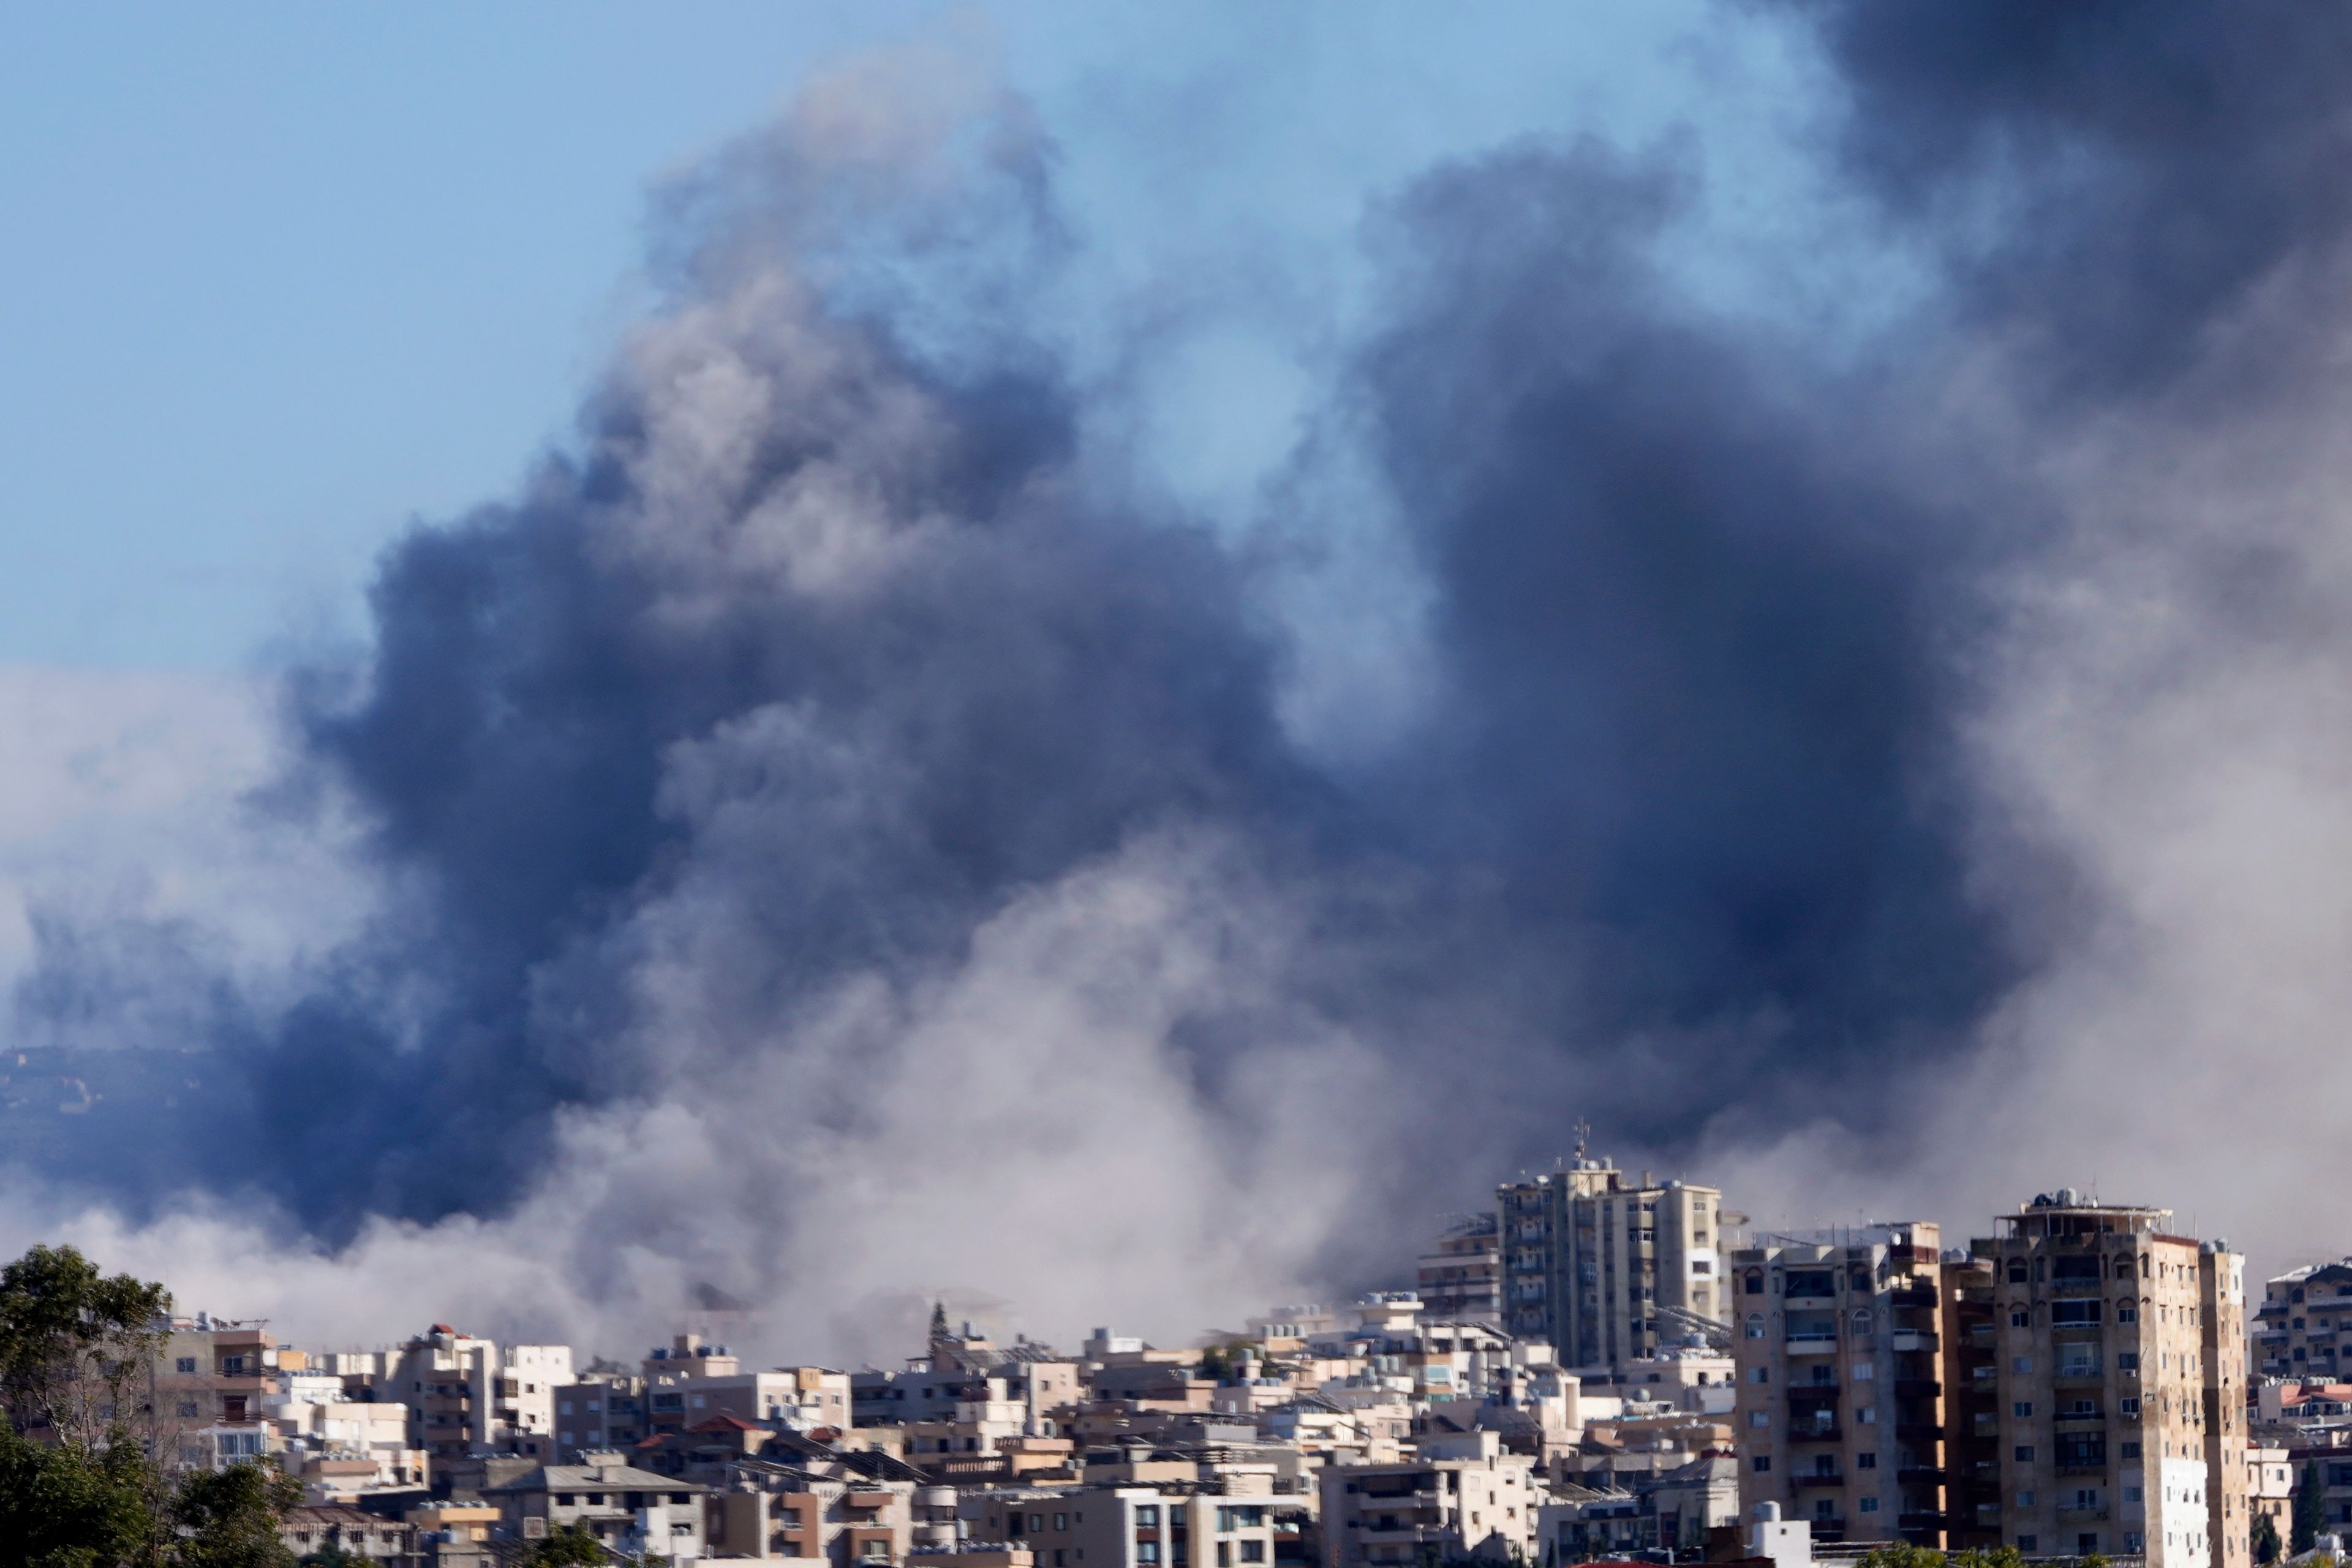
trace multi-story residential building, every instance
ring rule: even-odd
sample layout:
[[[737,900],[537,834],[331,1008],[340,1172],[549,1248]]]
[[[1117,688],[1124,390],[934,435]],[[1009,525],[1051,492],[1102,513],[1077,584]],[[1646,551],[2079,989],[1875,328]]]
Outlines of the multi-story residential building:
[[[2271,1520],[2284,1555],[2291,1538],[2293,1500],[2296,1476],[2287,1449],[2249,1443],[2246,1448],[2247,1494],[2250,1531],[2255,1520],[2266,1517]]]
[[[1803,1236],[1773,1236],[1728,1255],[1739,1390],[1736,1411],[1743,1509],[1776,1502],[1789,1518],[1808,1520],[1815,1541],[1942,1542],[1944,1414],[1940,1337],[1940,1233],[1937,1224],[1916,1221]]]
[[[1992,1269],[2002,1540],[2025,1554],[2144,1553],[2150,1568],[2247,1568],[2250,1535],[2245,1437],[2242,1260],[2224,1246],[2170,1234],[2170,1210],[2100,1204],[2062,1188],[1997,1219],[1997,1235],[1973,1241],[1970,1251]]]
[[[1610,1162],[1580,1156],[1565,1167],[1497,1188],[1503,1326],[1517,1338],[1549,1342],[1564,1364],[1577,1369],[1606,1367],[1615,1373],[1686,1336],[1691,1319],[1716,1320],[1725,1310],[1718,1260],[1724,1219],[1719,1192],[1678,1181],[1631,1183]]]
[[[2352,1373],[2352,1258],[2299,1268],[2266,1280],[2264,1296],[2249,1332],[2251,1368],[2255,1374],[2328,1382]]]
[[[157,1353],[153,1381],[147,1402],[154,1426],[153,1451],[181,1468],[214,1468],[278,1452],[283,1443],[267,1420],[267,1405],[277,1387],[280,1348],[273,1336],[261,1327],[215,1321],[201,1315],[172,1320]]]
[[[437,1324],[387,1355],[378,1393],[410,1408],[410,1447],[425,1450],[435,1463],[509,1451],[541,1460],[554,1458],[556,1388],[573,1382],[569,1346],[514,1345],[502,1353],[495,1342],[463,1334],[446,1324]]]
[[[1421,1563],[1433,1554],[1445,1562],[1474,1555],[1507,1561],[1535,1557],[1539,1510],[1544,1500],[1529,1456],[1503,1452],[1497,1433],[1480,1431],[1423,1443],[1417,1458],[1390,1464],[1328,1467],[1319,1479],[1323,1568]]]
[[[1417,1293],[1432,1321],[1499,1324],[1501,1321],[1501,1258],[1498,1220],[1493,1213],[1457,1215],[1417,1261]]]
[[[1213,1478],[1198,1480],[1090,1486],[1066,1490],[1016,1488],[966,1491],[960,1504],[971,1539],[1022,1546],[1033,1552],[1038,1568],[1274,1568],[1277,1553],[1276,1514],[1287,1500],[1273,1494],[1259,1478]]]
[[[646,1379],[623,1371],[593,1369],[554,1390],[558,1462],[577,1463],[583,1454],[594,1451],[628,1451],[650,1434],[645,1405]]]
[[[541,1466],[513,1480],[484,1489],[484,1500],[499,1508],[502,1525],[513,1538],[531,1542],[569,1529],[585,1531],[604,1546],[636,1557],[652,1552],[674,1559],[704,1556],[706,1486],[633,1468],[618,1453],[590,1454],[581,1466]]]

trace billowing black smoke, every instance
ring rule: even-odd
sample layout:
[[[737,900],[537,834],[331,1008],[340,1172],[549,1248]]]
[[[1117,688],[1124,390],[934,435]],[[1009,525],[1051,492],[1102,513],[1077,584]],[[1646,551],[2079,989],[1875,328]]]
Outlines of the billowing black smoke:
[[[1949,1058],[2032,961],[2020,893],[1970,877],[1988,825],[1960,756],[2001,574],[2061,544],[2035,468],[2042,447],[2202,364],[2207,338],[2263,288],[2334,289],[2352,20],[2293,4],[2125,13],[2017,2],[1930,10],[1832,3],[1779,6],[1818,35],[1847,103],[1823,115],[1890,250],[1927,268],[1936,286],[1861,349],[1829,350],[1697,302],[1660,251],[1704,191],[1704,172],[1675,157],[1534,142],[1429,174],[1385,212],[1389,312],[1333,399],[1361,420],[1425,576],[1437,701],[1372,763],[1329,768],[1277,718],[1288,653],[1269,572],[1088,456],[1071,380],[1037,344],[911,321],[944,296],[856,288],[789,224],[700,214],[682,294],[635,340],[593,402],[574,451],[546,461],[518,499],[405,537],[383,562],[365,667],[313,669],[292,687],[299,782],[353,802],[389,891],[374,925],[268,1023],[221,1025],[206,1089],[139,1131],[148,1159],[52,1163],[136,1202],[195,1185],[257,1187],[329,1237],[370,1216],[497,1213],[547,1170],[564,1113],[715,1083],[782,1044],[853,976],[944,973],[1007,904],[1160,831],[1211,829],[1293,900],[1318,958],[1297,964],[1294,1001],[1371,1049],[1394,1084],[1498,1135],[1479,1170],[1393,1178],[1473,1187],[1584,1113],[1670,1152],[1735,1103],[1875,1117],[1909,1067]],[[1253,1004],[1179,1017],[1171,1032],[1213,1103],[1235,1065],[1300,1027]],[[1991,381],[2048,428],[2017,450],[1983,452],[1948,417],[1963,375]],[[707,1031],[646,1028],[648,999],[685,967]],[[1038,223],[1034,148],[979,139],[1018,164],[1019,223]],[[854,1137],[857,1109],[825,1100],[785,1108],[810,1125]],[[753,161],[801,200],[823,174]]]

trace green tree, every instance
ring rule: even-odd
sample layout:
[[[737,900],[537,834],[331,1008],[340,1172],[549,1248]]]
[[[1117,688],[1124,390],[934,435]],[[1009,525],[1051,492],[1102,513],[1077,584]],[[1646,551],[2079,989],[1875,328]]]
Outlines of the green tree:
[[[935,1301],[929,1322],[929,1343],[936,1349],[951,1337],[948,1318],[945,1312],[943,1301]]]
[[[2256,1514],[2253,1522],[2251,1540],[2252,1559],[2255,1563],[2266,1565],[2276,1562],[2281,1553],[2282,1543],[2274,1519],[2268,1513]]]
[[[20,1437],[44,1430],[87,1457],[110,1445],[135,1393],[144,1390],[172,1300],[164,1287],[123,1275],[108,1276],[75,1248],[37,1246],[0,1270],[0,1400],[5,1400],[12,1431]]]
[[[1955,1553],[1950,1560],[1953,1568],[2023,1568],[2022,1553],[2014,1545],[2003,1544],[1993,1548],[1973,1548]]]
[[[151,1505],[152,1467],[137,1446],[124,1439],[93,1456],[75,1447],[36,1443],[0,1429],[0,1568],[106,1568],[143,1559],[155,1536]]]
[[[2294,1496],[2291,1521],[2291,1542],[2293,1552],[2299,1553],[2312,1550],[2326,1521],[2324,1498],[2317,1462],[2310,1461],[2306,1465]]]
[[[589,1533],[575,1527],[564,1527],[541,1540],[530,1542],[519,1560],[518,1568],[597,1568],[610,1560],[604,1548]]]
[[[1940,1551],[1914,1543],[1897,1541],[1874,1547],[1860,1558],[1862,1568],[1944,1568],[1946,1558]]]
[[[281,1538],[285,1511],[301,1501],[301,1486],[279,1469],[261,1462],[245,1462],[217,1470],[194,1472],[184,1479],[170,1504],[168,1517],[179,1532],[173,1553],[177,1568],[295,1568],[296,1557]]]

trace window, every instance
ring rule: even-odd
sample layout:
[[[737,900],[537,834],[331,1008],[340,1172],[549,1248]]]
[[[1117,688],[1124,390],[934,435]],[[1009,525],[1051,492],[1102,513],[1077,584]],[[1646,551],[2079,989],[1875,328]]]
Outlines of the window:
[[[1055,1512],[1054,1516],[1053,1529],[1058,1532],[1068,1529],[1067,1515],[1062,1512]]]
[[[1857,1425],[1865,1426],[1875,1425],[1874,1406],[1865,1405],[1856,1408],[1855,1416]]]
[[[177,1404],[177,1415],[183,1418],[195,1418],[199,1414],[198,1405],[192,1401],[182,1401]]]
[[[1759,1273],[1751,1271],[1745,1278],[1744,1291],[1748,1294],[1762,1294],[1764,1290],[1763,1276]]]
[[[1215,1562],[1218,1568],[1231,1568],[1232,1559],[1232,1542],[1219,1540],[1216,1543]]]
[[[1138,1528],[1158,1528],[1160,1521],[1160,1510],[1158,1505],[1139,1505],[1135,1510],[1135,1522]]]
[[[2144,1501],[2144,1489],[2138,1486],[2126,1485],[2122,1489],[2123,1500],[2127,1503],[2139,1503]]]
[[[176,1360],[175,1368],[177,1373],[183,1374],[194,1374],[197,1365],[196,1359],[193,1357],[181,1357]]]
[[[1861,1512],[1866,1513],[1878,1511],[1879,1500],[1874,1496],[1865,1496],[1860,1500],[1858,1506]]]
[[[1771,1462],[1769,1456],[1756,1456],[1751,1460],[1751,1472],[1761,1474],[1769,1472],[1771,1468]]]
[[[2123,1352],[2117,1353],[2116,1360],[2117,1369],[2122,1372],[2136,1373],[2138,1368],[2139,1357],[2137,1352]]]
[[[1869,1469],[1877,1468],[1878,1455],[1874,1452],[1863,1452],[1856,1457],[1856,1467],[1862,1469]]]
[[[2030,1402],[2019,1402],[2012,1405],[2013,1418],[2021,1419],[2032,1418],[2033,1407]]]
[[[1044,1527],[1044,1517],[1042,1513],[1032,1512],[1028,1517],[1028,1529],[1034,1532],[1042,1531]]]
[[[1749,1415],[1749,1424],[1752,1428],[1761,1429],[1770,1427],[1770,1415],[1769,1410],[1752,1410]]]
[[[2115,1320],[2118,1324],[2136,1324],[2139,1317],[2137,1305],[2126,1301],[2117,1303]]]
[[[574,1498],[572,1494],[555,1494],[553,1500],[554,1504],[559,1507],[569,1507],[573,1506]]]
[[[2029,1356],[2019,1356],[2012,1358],[2012,1373],[2016,1374],[2031,1374],[2033,1369],[2032,1358]]]
[[[2102,1301],[2093,1300],[2061,1300],[2052,1304],[2052,1321],[2054,1326],[2074,1326],[2095,1325],[2102,1321]]]
[[[1760,1313],[1750,1313],[1745,1321],[1745,1330],[1746,1337],[1751,1340],[1761,1340],[1766,1337],[1764,1319]]]
[[[1751,1370],[1751,1381],[1756,1384],[1768,1384],[1769,1380],[1769,1368],[1763,1366],[1759,1366]]]
[[[2138,1441],[2125,1441],[2119,1445],[2119,1457],[2125,1459],[2137,1459],[2142,1458],[2142,1447]]]
[[[1262,1539],[1245,1539],[1240,1542],[1240,1561],[1244,1563],[1261,1563],[1266,1561],[1265,1543]]]
[[[1135,1561],[1139,1563],[1157,1564],[1159,1561],[1159,1543],[1155,1541],[1139,1541],[1135,1543]]]
[[[2035,1458],[2035,1447],[2031,1445],[2018,1445],[2013,1451],[2013,1459],[2019,1463],[2032,1463]]]
[[[2009,1315],[2010,1325],[2013,1328],[2024,1329],[2031,1326],[2031,1316],[2029,1310],[2022,1307],[2013,1307]]]
[[[2038,1549],[2038,1535],[2031,1533],[2021,1533],[2017,1538],[2016,1543],[2021,1552],[2032,1552]],[[2021,1494],[2029,1499],[2032,1494]],[[2021,1506],[2031,1506],[2030,1501]]]
[[[2007,1280],[2012,1283],[2024,1283],[2027,1279],[2027,1270],[2025,1261],[2021,1258],[2011,1258],[2007,1266]]]
[[[2141,1410],[2141,1399],[2137,1396],[2126,1395],[2119,1398],[2117,1403],[2119,1413],[2126,1417],[2138,1417]]]
[[[668,1495],[668,1501],[672,1504],[682,1505],[690,1503],[691,1494],[684,1492],[673,1492]]]
[[[1054,1568],[1067,1568],[1067,1553],[1066,1549],[1055,1548],[1053,1553]]]

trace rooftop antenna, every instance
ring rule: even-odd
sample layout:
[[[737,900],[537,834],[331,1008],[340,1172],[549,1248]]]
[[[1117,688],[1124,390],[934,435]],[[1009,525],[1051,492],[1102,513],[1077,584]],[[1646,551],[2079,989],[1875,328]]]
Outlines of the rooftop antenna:
[[[1582,1163],[1586,1155],[1591,1135],[1591,1128],[1588,1121],[1580,1117],[1572,1128],[1575,1142],[1573,1146],[1574,1157]]]

